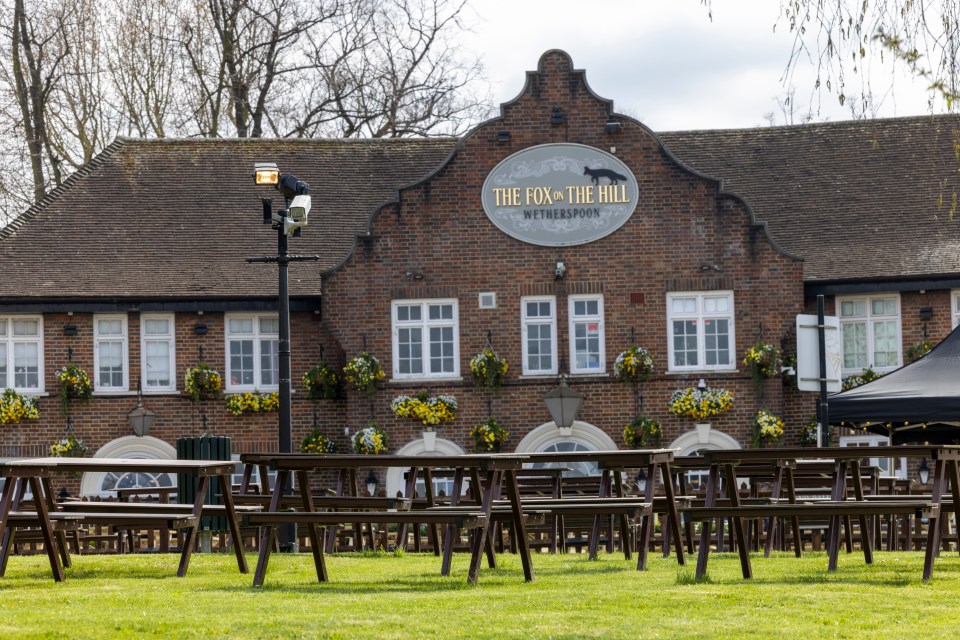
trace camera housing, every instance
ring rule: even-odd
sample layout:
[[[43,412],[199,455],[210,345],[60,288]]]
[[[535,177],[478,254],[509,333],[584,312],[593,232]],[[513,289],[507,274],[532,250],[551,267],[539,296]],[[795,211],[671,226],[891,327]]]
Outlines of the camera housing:
[[[290,203],[283,219],[284,231],[285,235],[289,235],[293,232],[308,224],[308,218],[312,203],[310,195],[296,195]]]

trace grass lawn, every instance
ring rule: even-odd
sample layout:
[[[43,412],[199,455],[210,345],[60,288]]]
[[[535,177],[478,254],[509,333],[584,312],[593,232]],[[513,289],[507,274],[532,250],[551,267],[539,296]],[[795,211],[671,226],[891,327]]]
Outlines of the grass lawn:
[[[960,595],[960,556],[944,553],[937,561],[933,581],[923,584],[921,552],[880,553],[871,567],[864,566],[862,554],[842,555],[839,571],[827,573],[825,553],[808,553],[801,560],[784,553],[770,559],[754,557],[754,580],[742,581],[736,554],[711,554],[708,580],[694,582],[692,564],[679,569],[673,559],[651,558],[649,571],[640,573],[620,555],[603,555],[593,563],[584,555],[534,556],[535,583],[524,583],[519,558],[502,554],[498,570],[483,569],[478,586],[466,585],[467,555],[457,554],[450,578],[439,577],[439,560],[427,554],[343,554],[327,557],[331,583],[317,583],[311,554],[273,554],[265,587],[252,588],[252,575],[239,575],[232,555],[195,554],[187,578],[176,578],[176,555],[77,556],[64,584],[53,583],[45,556],[12,557],[5,577],[0,579],[0,638],[420,638],[782,638],[955,637]],[[249,555],[252,572],[257,556]]]

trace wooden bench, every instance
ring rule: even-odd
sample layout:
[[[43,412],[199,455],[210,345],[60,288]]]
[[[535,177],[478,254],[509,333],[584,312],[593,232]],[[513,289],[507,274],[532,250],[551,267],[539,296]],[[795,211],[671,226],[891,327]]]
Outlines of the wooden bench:
[[[838,525],[840,517],[854,517],[915,514],[920,517],[939,517],[940,505],[933,505],[927,500],[905,500],[877,501],[826,501],[803,503],[793,503],[775,502],[767,504],[756,504],[707,506],[695,506],[682,510],[692,521],[701,521],[703,527],[696,573],[697,579],[705,575],[710,547],[704,540],[708,540],[710,523],[714,518],[731,518],[736,533],[743,577],[747,579],[752,577],[748,546],[743,538],[742,520],[773,517],[784,518],[812,517],[816,518],[829,517]],[[830,556],[828,570],[836,570],[839,545],[838,532],[831,532]],[[866,564],[873,564],[873,552],[870,542],[870,536],[864,535],[861,540]],[[799,545],[795,554],[802,555]]]
[[[261,559],[254,577],[254,586],[262,586],[264,580],[270,552],[276,535],[276,527],[283,525],[307,524],[311,530],[309,534],[318,580],[325,583],[329,579],[324,558],[324,545],[321,534],[317,530],[317,526],[327,527],[360,522],[387,524],[409,524],[450,525],[459,531],[485,527],[488,518],[475,507],[468,509],[445,507],[415,511],[393,511],[379,510],[357,511],[321,511],[315,512],[289,511],[249,513],[240,516],[244,525],[271,528],[267,549],[261,549]],[[441,575],[449,575],[450,558],[445,554]],[[474,553],[480,553],[483,548],[481,544]]]

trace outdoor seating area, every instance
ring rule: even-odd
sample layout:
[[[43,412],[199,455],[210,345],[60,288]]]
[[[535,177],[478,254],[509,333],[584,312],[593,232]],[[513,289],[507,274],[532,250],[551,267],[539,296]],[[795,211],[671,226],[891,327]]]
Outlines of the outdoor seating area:
[[[55,581],[63,581],[75,555],[88,553],[94,541],[112,540],[115,553],[151,551],[180,553],[178,576],[184,577],[198,542],[200,516],[220,515],[226,524],[218,550],[235,553],[239,572],[247,574],[246,551],[259,554],[252,585],[264,585],[270,559],[289,525],[297,525],[297,547],[312,554],[318,582],[330,581],[325,556],[341,550],[379,549],[429,552],[440,558],[439,575],[450,576],[454,551],[469,553],[468,582],[479,582],[482,565],[497,567],[497,552],[517,554],[525,581],[534,581],[536,558],[543,553],[583,552],[592,560],[602,552],[621,553],[640,570],[646,569],[650,551],[658,549],[684,566],[688,555],[697,554],[696,579],[705,575],[712,552],[737,551],[744,579],[753,577],[753,555],[771,556],[774,550],[792,551],[796,558],[825,544],[828,571],[836,570],[842,546],[849,554],[858,548],[869,565],[878,551],[923,548],[923,580],[931,580],[937,554],[958,541],[950,516],[958,499],[958,446],[905,446],[873,449],[870,453],[934,460],[931,493],[921,493],[862,464],[863,452],[852,448],[711,450],[700,456],[676,458],[671,450],[580,451],[568,453],[435,456],[300,454],[245,454],[240,458],[247,472],[240,486],[229,484],[232,462],[48,458],[0,463],[4,484],[0,522],[4,535],[0,568],[2,577],[13,554],[45,552]],[[49,483],[52,471],[132,468],[182,472],[200,479],[193,504],[141,502],[136,491],[123,491],[120,501],[58,500]],[[406,496],[365,496],[356,481],[358,469],[403,468]],[[577,462],[595,463],[601,475],[587,478],[563,475]],[[220,493],[224,504],[205,504],[210,478],[232,490]],[[432,477],[453,478],[450,496],[434,496]],[[687,481],[692,472],[707,473],[705,486],[696,491]],[[276,472],[272,487],[250,483],[254,467],[263,479]],[[313,475],[329,476],[337,475],[336,489],[319,486]],[[425,478],[423,495],[416,495],[417,478]],[[24,498],[28,489],[42,500]]]

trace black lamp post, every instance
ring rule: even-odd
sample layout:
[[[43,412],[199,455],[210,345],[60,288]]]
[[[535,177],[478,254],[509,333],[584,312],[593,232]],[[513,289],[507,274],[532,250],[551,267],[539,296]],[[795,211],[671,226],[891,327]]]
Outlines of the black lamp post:
[[[571,428],[584,399],[584,395],[567,386],[565,376],[561,375],[559,386],[545,395],[544,401],[556,425],[560,428]]]
[[[292,256],[288,254],[288,239],[290,235],[299,236],[301,227],[306,226],[311,204],[308,185],[291,174],[280,174],[276,163],[256,163],[254,176],[256,185],[274,186],[285,199],[285,208],[274,215],[272,209],[272,199],[262,198],[263,224],[270,224],[277,232],[277,256],[246,259],[252,263],[278,263],[278,279],[279,343],[278,347],[279,383],[279,453],[291,453],[293,449],[292,435],[290,319],[288,284],[288,266],[290,262],[319,260],[319,256]],[[281,528],[281,550],[294,550],[296,543],[295,525]]]

